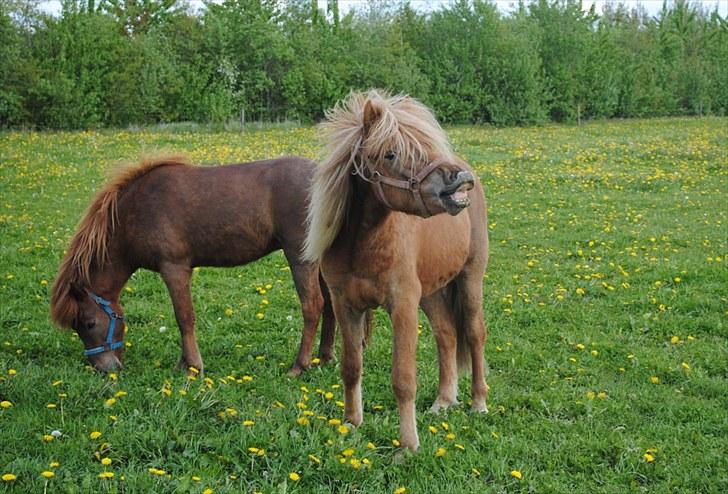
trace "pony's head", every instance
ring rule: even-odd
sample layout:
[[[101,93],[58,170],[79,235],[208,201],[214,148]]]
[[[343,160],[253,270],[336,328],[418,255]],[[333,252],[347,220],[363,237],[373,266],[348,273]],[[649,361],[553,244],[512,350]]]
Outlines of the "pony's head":
[[[92,365],[99,371],[108,372],[121,369],[122,365],[124,347],[123,340],[126,329],[121,310],[117,300],[109,301],[95,294],[80,280],[75,280],[65,283],[63,265],[61,271],[53,287],[51,302],[51,315],[54,322],[61,327],[75,330],[85,346],[84,352]]]
[[[304,255],[309,260],[319,259],[331,244],[340,230],[351,199],[351,177],[371,186],[375,196],[386,208],[424,217],[442,213],[456,215],[471,203],[467,192],[474,187],[474,177],[468,166],[452,152],[448,139],[430,109],[416,100],[407,96],[392,96],[375,91],[364,93],[354,93],[327,113],[327,119],[321,126],[323,140],[326,146],[326,154],[314,180],[309,217],[309,230]]]

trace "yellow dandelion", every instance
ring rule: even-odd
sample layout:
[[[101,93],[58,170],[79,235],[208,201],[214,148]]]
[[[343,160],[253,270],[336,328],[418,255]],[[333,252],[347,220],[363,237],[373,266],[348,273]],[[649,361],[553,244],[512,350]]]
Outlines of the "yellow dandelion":
[[[510,473],[510,475],[514,478],[521,480],[523,476],[522,475],[521,471],[517,470],[512,470]]]
[[[101,460],[101,464],[105,466],[111,465],[112,461],[110,458],[106,457],[102,459]]]
[[[300,476],[299,474],[295,472],[291,472],[289,475],[289,479],[292,481],[297,482],[300,480]]]
[[[321,462],[320,458],[312,454],[309,454],[308,457],[311,461],[317,464],[320,464]]]
[[[114,473],[113,472],[105,471],[98,475],[98,478],[103,479],[110,479],[114,477]]]
[[[348,448],[342,451],[342,455],[345,457],[351,457],[354,453],[354,449],[350,448]]]
[[[404,487],[398,487],[398,488],[394,490],[393,494],[403,494],[405,493],[407,489]]]
[[[343,435],[343,434],[347,434],[349,432],[349,428],[348,427],[344,425],[340,425],[337,430],[338,430],[339,433]]]
[[[264,319],[265,315],[263,313],[259,312],[254,316],[259,320],[260,320]]]
[[[340,419],[332,418],[333,419],[329,419],[328,422],[330,425],[335,426],[341,425],[341,421]]]
[[[647,463],[649,463],[653,462],[655,458],[654,457],[651,453],[648,452],[643,455],[643,457]]]
[[[446,452],[447,451],[443,448],[438,448],[435,453],[435,457],[441,457],[445,456]]]
[[[0,402],[0,408],[7,409],[13,406],[12,402],[5,400],[1,401]]]
[[[465,451],[465,447],[463,445],[459,444],[454,444],[454,447],[457,449],[462,450],[460,451]]]
[[[376,445],[371,442],[368,442],[367,444],[367,448],[371,450],[376,449]]]
[[[50,442],[54,440],[55,438],[55,436],[48,434],[46,434],[42,436],[42,440],[45,442]]]
[[[302,426],[306,426],[310,424],[310,422],[308,418],[304,417],[300,417],[297,419],[297,423]]]
[[[224,313],[227,317],[231,317],[234,313],[233,309],[228,307],[228,308],[225,309]]]
[[[48,479],[53,478],[55,475],[55,473],[51,471],[42,471],[40,475],[45,478]]]
[[[51,461],[49,465],[50,468],[56,468],[60,466],[60,463],[56,461]]]
[[[430,425],[429,427],[429,431],[433,434],[437,434],[438,430],[435,426]]]
[[[679,343],[680,341],[679,337],[676,335],[675,335],[671,337],[670,342],[674,345]]]
[[[102,433],[98,431],[94,431],[89,434],[90,439],[94,440],[99,438],[100,436],[101,438]]]
[[[6,473],[1,476],[2,480],[6,482],[10,482],[13,481],[17,479],[17,476],[14,474],[10,473]]]
[[[660,380],[658,376],[651,376],[650,378],[650,382],[653,384],[659,384]]]
[[[681,366],[684,370],[688,370],[689,371],[691,369],[688,363],[684,362],[682,362]]]
[[[251,420],[245,420],[244,422],[243,420],[243,425],[247,427],[249,427],[255,424],[255,422]]]
[[[213,494],[213,490],[210,488],[208,488],[203,491],[203,494]]]

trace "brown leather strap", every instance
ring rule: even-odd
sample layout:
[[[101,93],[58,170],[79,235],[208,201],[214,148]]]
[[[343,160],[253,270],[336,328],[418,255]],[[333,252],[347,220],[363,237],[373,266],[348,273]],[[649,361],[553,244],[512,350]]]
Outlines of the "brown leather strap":
[[[431,162],[416,174],[407,180],[397,179],[383,175],[378,171],[370,168],[368,161],[362,169],[369,171],[369,178],[362,173],[358,172],[356,168],[351,173],[358,175],[366,181],[372,184],[376,195],[381,202],[389,209],[393,209],[391,205],[384,195],[382,184],[401,189],[410,191],[417,200],[424,217],[432,216],[421,194],[420,183],[446,160],[438,159]]]

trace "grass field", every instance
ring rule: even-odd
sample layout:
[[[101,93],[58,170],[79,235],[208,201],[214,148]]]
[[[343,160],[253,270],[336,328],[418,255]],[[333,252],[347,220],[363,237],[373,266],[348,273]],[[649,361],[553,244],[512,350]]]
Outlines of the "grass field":
[[[343,395],[337,365],[316,367],[296,380],[285,377],[298,345],[302,320],[285,260],[280,253],[242,269],[200,269],[192,282],[201,351],[206,365],[205,379],[190,380],[173,368],[179,356],[179,337],[168,296],[157,274],[138,271],[121,296],[129,326],[126,368],[117,375],[98,375],[87,366],[77,336],[52,327],[48,314],[49,289],[64,251],[84,208],[115,162],[162,150],[184,151],[199,163],[243,161],[286,154],[317,157],[314,129],[300,128],[228,132],[164,130],[0,134],[0,477],[0,492],[297,492],[436,493],[491,492],[584,493],[661,492],[728,493],[728,118],[649,120],[511,129],[463,127],[448,129],[456,148],[475,167],[484,183],[489,204],[491,251],[489,271],[484,280],[491,413],[473,416],[466,406],[435,416],[425,412],[436,396],[437,374],[433,338],[424,317],[418,353],[418,424],[422,445],[418,454],[395,461],[398,414],[390,385],[391,329],[380,312],[373,340],[364,357],[364,424],[356,430],[341,426]],[[468,401],[469,379],[461,377],[460,398]]]

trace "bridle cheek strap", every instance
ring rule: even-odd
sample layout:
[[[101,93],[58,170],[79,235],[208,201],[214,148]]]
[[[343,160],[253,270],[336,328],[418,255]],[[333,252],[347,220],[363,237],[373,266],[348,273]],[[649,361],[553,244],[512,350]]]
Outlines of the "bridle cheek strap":
[[[432,216],[421,194],[421,190],[420,186],[422,181],[444,162],[444,160],[439,159],[431,162],[408,180],[397,179],[382,175],[379,171],[373,170],[367,166],[366,168],[370,173],[370,177],[365,177],[362,173],[353,172],[372,184],[375,194],[382,203],[389,209],[394,209],[386,198],[384,192],[382,184],[403,190],[410,191],[418,202],[422,216],[426,218]]]
[[[110,319],[106,337],[103,345],[88,349],[83,352],[87,356],[92,356],[107,352],[116,350],[124,345],[123,339],[117,342],[113,342],[113,338],[117,320],[124,320],[123,316],[116,314],[111,307],[111,302],[88,291],[89,296],[107,315]]]

